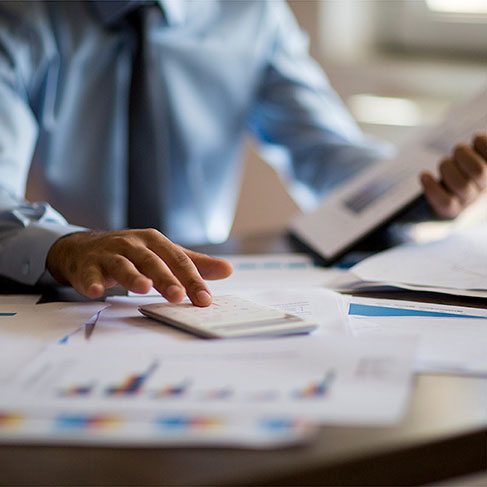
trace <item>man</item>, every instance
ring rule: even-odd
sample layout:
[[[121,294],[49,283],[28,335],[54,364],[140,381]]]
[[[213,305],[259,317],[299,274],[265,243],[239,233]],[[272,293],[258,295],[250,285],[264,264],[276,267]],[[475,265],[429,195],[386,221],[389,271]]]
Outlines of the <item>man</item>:
[[[306,42],[285,3],[274,1],[199,1],[161,0],[157,2],[95,0],[87,2],[1,2],[0,14],[0,274],[28,284],[55,281],[71,285],[82,294],[95,299],[116,283],[136,292],[146,293],[152,285],[171,302],[179,302],[186,292],[194,305],[207,306],[212,300],[204,279],[223,278],[232,272],[228,262],[188,251],[172,242],[222,241],[228,235],[237,196],[242,131],[249,130],[261,143],[285,149],[289,174],[316,202],[333,186],[378,159],[392,155],[390,149],[362,135],[321,72],[307,54]],[[440,165],[443,186],[428,173],[421,176],[425,196],[440,216],[454,217],[487,187],[487,136],[481,135],[469,146],[462,146]],[[28,172],[31,196],[47,203],[30,203],[23,200]]]

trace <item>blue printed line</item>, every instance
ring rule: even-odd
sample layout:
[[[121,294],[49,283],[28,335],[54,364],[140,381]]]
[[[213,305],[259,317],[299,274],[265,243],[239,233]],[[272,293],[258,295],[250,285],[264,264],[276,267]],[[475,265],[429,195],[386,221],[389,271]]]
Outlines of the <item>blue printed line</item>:
[[[72,332],[62,338],[58,341],[58,343],[63,345],[67,343],[71,337],[78,333],[85,328],[85,324],[83,322],[83,324]]]
[[[106,306],[93,315],[89,320],[81,325],[81,326],[59,340],[58,343],[63,345],[67,343],[71,337],[83,330],[85,331],[85,340],[89,340],[93,332],[98,319],[101,314],[108,306]]]
[[[2,312],[1,314],[0,312],[0,316],[14,316],[18,313],[12,312]]]
[[[349,315],[372,316],[411,316],[434,317],[445,317],[468,318],[475,318],[486,319],[487,317],[472,315],[430,311],[409,309],[389,307],[370,305],[351,303],[349,309]]]

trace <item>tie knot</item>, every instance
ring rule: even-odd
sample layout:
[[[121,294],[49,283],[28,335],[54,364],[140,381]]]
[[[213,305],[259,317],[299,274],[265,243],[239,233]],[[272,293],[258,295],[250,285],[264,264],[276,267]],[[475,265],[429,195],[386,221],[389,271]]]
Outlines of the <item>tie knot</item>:
[[[119,28],[128,17],[131,14],[140,8],[155,5],[155,0],[92,0],[91,3],[92,9],[98,19],[102,22],[105,27],[112,28]]]

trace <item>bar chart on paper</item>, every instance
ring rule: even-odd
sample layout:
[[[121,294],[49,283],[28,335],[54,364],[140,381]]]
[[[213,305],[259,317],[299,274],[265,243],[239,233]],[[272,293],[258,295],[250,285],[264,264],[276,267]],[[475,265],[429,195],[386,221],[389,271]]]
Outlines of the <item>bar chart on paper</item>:
[[[110,386],[105,389],[105,394],[109,396],[130,396],[139,393],[142,389],[145,383],[153,372],[158,368],[158,362],[152,362],[146,371],[140,374],[131,374],[126,377],[119,385]]]
[[[169,351],[161,351],[159,347],[132,348],[80,347],[54,347],[26,366],[15,385],[0,401],[11,406],[27,407],[33,404],[46,409],[55,408],[78,412],[83,410],[139,413],[178,412],[218,413],[231,411],[245,413],[276,413],[296,416],[318,421],[389,422],[398,417],[408,390],[408,381],[414,346],[410,343],[398,343],[400,351],[391,357],[390,340],[363,347],[356,341],[349,342],[341,337],[309,340],[302,337],[290,340],[254,341],[237,341],[225,344],[202,342],[195,342],[174,346]],[[388,369],[375,377],[370,373],[366,378],[361,372],[361,364],[365,361],[388,362]],[[361,403],[361,408],[353,407],[353,403]],[[390,401],[384,402],[383,397],[389,397]],[[397,376],[404,378],[397,383]]]

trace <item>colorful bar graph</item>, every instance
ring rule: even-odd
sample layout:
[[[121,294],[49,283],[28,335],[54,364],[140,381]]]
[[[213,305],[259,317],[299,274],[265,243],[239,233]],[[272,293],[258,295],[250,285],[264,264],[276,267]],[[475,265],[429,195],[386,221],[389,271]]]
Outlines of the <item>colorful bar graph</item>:
[[[273,418],[263,418],[259,420],[258,425],[261,429],[274,434],[280,434],[295,430],[302,428],[307,424],[302,421],[292,418],[286,418],[275,417]]]
[[[98,414],[86,413],[64,413],[55,418],[54,423],[55,428],[59,430],[74,430],[78,431],[89,430],[97,430],[117,427],[121,422],[121,417],[110,414],[104,414],[96,413]]]
[[[115,386],[111,386],[106,389],[106,394],[110,396],[124,396],[135,395],[140,392],[145,383],[150,376],[156,369],[158,367],[158,363],[154,361],[147,370],[147,371],[141,374],[132,374],[127,377],[121,384]]]
[[[95,383],[84,385],[78,385],[70,386],[64,389],[60,389],[59,396],[64,397],[73,397],[88,396],[92,393],[95,386]]]
[[[190,385],[191,385],[191,381],[188,379],[186,379],[181,382],[177,384],[172,385],[168,385],[156,391],[154,397],[158,398],[179,397],[183,396],[187,392]]]
[[[204,430],[219,428],[225,424],[225,420],[221,416],[205,415],[165,415],[160,417],[156,420],[156,424],[161,428],[165,430],[176,431]]]
[[[295,397],[302,398],[311,398],[324,397],[329,391],[331,383],[335,376],[335,371],[328,371],[322,380],[317,382],[313,382],[303,388],[295,392]]]
[[[25,419],[23,414],[17,412],[7,411],[0,411],[0,429],[8,429],[17,427]]]

